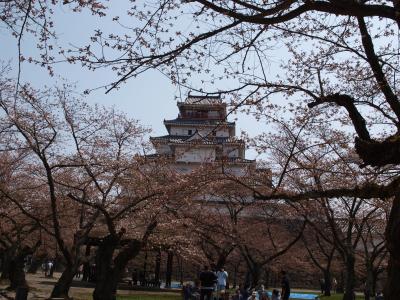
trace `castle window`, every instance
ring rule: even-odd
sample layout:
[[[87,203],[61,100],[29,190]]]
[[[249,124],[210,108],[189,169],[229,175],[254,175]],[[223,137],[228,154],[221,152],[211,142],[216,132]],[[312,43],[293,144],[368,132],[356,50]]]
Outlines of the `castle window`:
[[[192,135],[192,130],[188,130],[188,135]]]

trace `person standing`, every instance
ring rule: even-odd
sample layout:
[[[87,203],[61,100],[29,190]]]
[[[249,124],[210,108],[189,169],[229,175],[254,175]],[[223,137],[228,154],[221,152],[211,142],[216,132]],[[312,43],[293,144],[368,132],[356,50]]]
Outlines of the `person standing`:
[[[217,275],[217,290],[218,296],[216,297],[220,297],[220,294],[224,292],[225,292],[226,286],[227,284],[228,274],[224,269],[222,266],[219,271],[218,271],[216,275]]]
[[[203,271],[200,273],[199,277],[201,284],[200,296],[200,300],[205,300],[203,299],[211,300],[212,298],[212,293],[214,289],[214,287],[217,282],[217,276],[215,273],[208,269],[208,266],[205,266]]]
[[[82,276],[83,268],[83,264],[80,264],[77,270],[76,274],[76,278],[80,278]]]
[[[290,294],[290,286],[289,279],[288,279],[286,271],[282,271],[281,273],[282,277],[281,286],[281,299],[284,300],[289,300]]]
[[[332,282],[332,287],[333,293],[335,293],[336,295],[337,285],[337,281],[335,277],[333,277]]]

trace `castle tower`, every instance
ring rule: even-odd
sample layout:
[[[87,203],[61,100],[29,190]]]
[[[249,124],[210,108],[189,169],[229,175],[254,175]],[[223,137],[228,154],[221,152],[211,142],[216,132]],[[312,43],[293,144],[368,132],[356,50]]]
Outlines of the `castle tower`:
[[[245,158],[245,145],[244,141],[235,137],[235,122],[231,122],[227,121],[227,106],[219,96],[195,96],[189,95],[185,101],[177,103],[179,114],[177,118],[170,120],[164,120],[164,124],[168,132],[168,135],[150,138],[158,156],[166,156],[171,157],[178,172],[190,172],[192,169],[200,164],[209,163],[220,163],[225,165],[234,174],[238,176],[245,176],[250,170],[255,168],[255,160],[249,160]]]

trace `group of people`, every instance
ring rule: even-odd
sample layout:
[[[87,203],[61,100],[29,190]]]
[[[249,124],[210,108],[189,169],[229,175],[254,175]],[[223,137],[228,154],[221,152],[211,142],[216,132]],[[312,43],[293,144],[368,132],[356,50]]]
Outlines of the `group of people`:
[[[47,277],[53,277],[54,269],[54,264],[52,260],[48,260],[43,263],[41,267],[42,267],[42,270],[46,278]]]
[[[259,289],[260,290],[252,289],[250,290],[249,288],[245,289],[244,290],[240,288],[236,289],[235,294],[230,298],[233,300],[282,300],[281,295],[281,294],[277,289],[273,289],[272,293],[270,298],[268,293],[265,289],[263,285],[261,285]]]
[[[230,296],[227,292],[228,287],[228,273],[222,268],[216,272],[209,269],[206,265],[203,270],[199,275],[199,279],[193,287],[189,284],[183,287],[183,292],[184,300],[288,300],[290,296],[290,284],[286,272],[282,271],[281,291],[274,289],[271,296],[269,294],[262,284],[258,290],[254,289],[251,289],[247,286],[242,288],[241,286],[235,290],[234,294]]]

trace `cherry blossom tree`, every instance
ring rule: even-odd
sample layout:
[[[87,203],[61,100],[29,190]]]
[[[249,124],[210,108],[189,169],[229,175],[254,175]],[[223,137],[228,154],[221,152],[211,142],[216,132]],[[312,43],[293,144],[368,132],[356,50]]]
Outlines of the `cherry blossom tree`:
[[[353,146],[361,160],[361,165],[382,168],[399,163],[397,131],[400,117],[400,107],[397,90],[398,70],[397,32],[399,24],[397,13],[399,6],[398,1],[290,1],[268,2],[240,1],[199,1],[182,2],[178,1],[164,1],[149,8],[146,1],[138,4],[129,12],[139,20],[139,25],[122,24],[135,34],[110,34],[99,30],[92,38],[96,47],[80,47],[77,54],[70,56],[70,60],[78,60],[91,69],[108,68],[115,70],[120,79],[109,85],[109,90],[151,68],[157,68],[170,77],[177,84],[208,93],[230,92],[233,107],[263,105],[267,107],[274,102],[274,98],[281,97],[310,108],[321,107],[327,113],[325,121],[334,124],[334,120],[353,129]],[[386,297],[395,299],[399,293],[397,282],[400,272],[397,265],[399,249],[399,223],[398,177],[394,177],[390,183],[375,187],[371,196],[371,187],[354,185],[330,192],[344,196],[393,198],[392,214],[388,221],[386,240],[390,255],[389,272]],[[285,56],[277,66],[278,70],[274,71],[267,69],[277,52]],[[121,49],[117,55],[107,49]],[[199,80],[192,79],[192,74],[198,74]]]
[[[400,292],[397,283],[400,277],[399,258],[400,212],[399,178],[391,167],[399,164],[399,136],[400,105],[398,97],[398,56],[399,2],[387,0],[343,1],[339,0],[299,1],[288,0],[278,1],[209,1],[205,0],[189,1],[166,0],[159,3],[145,0],[127,7],[128,15],[132,17],[132,23],[115,16],[114,23],[122,25],[122,32],[100,28],[91,38],[89,44],[61,52],[69,62],[80,62],[91,70],[106,68],[116,72],[118,79],[108,86],[108,92],[149,69],[157,69],[164,73],[175,83],[191,89],[210,94],[227,92],[233,108],[263,106],[270,109],[279,100],[289,109],[296,111],[307,106],[313,110],[320,108],[325,112],[324,121],[334,127],[340,127],[345,133],[352,132],[349,144],[360,158],[359,165],[363,167],[372,166],[390,175],[385,182],[360,184],[356,181],[332,187],[324,191],[311,191],[297,196],[297,200],[322,194],[331,197],[384,198],[393,203],[386,230],[386,242],[389,252],[388,279],[385,295],[389,300],[395,299]],[[3,20],[20,37],[25,27],[25,20],[29,20],[31,8],[48,2],[30,1],[23,5],[18,1],[0,2],[9,14]],[[71,2],[78,7],[103,8],[102,2],[88,1]],[[42,59],[44,65],[51,67],[52,60]],[[356,173],[363,174],[363,170],[355,168]],[[18,25],[17,31],[13,25],[14,19]]]
[[[115,110],[89,106],[74,98],[67,88],[38,91],[28,86],[21,86],[16,97],[13,81],[4,79],[0,102],[2,113],[2,130],[3,151],[12,155],[23,150],[24,160],[20,169],[11,179],[20,184],[14,186],[2,185],[2,192],[27,218],[36,222],[39,227],[54,238],[65,262],[65,269],[52,292],[52,297],[68,297],[68,291],[76,271],[83,259],[82,247],[94,239],[98,240],[99,254],[108,273],[99,271],[105,278],[100,277],[95,292],[99,299],[113,299],[117,282],[126,263],[139,252],[158,222],[156,217],[162,215],[160,210],[165,207],[174,184],[165,180],[174,178],[162,172],[162,163],[148,164],[140,153],[146,145],[142,137],[148,130]],[[26,205],[33,201],[42,206],[49,214],[34,214]],[[114,249],[123,245],[113,265],[115,269],[109,270]],[[128,230],[131,238],[125,238]],[[20,194],[20,190],[29,192]]]

